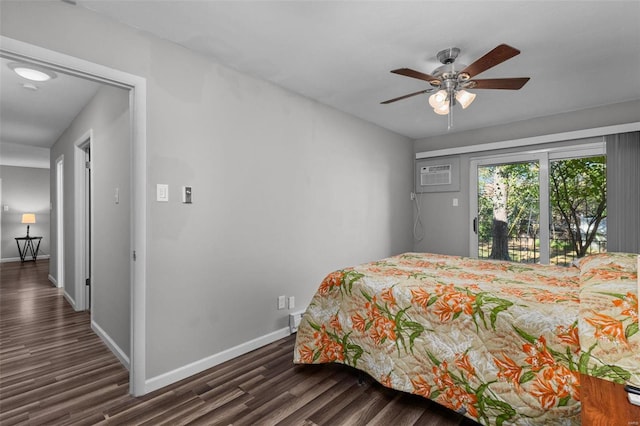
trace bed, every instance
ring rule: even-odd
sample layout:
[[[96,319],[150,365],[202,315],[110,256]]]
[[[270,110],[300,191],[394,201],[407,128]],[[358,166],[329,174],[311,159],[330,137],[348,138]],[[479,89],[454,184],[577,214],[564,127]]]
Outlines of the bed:
[[[571,267],[513,263],[425,253],[406,253],[393,257],[332,272],[324,279],[303,316],[296,338],[294,362],[300,364],[338,362],[365,372],[385,386],[426,397],[483,424],[580,424],[580,373],[618,382],[640,383],[640,334],[638,330],[637,254],[607,253],[584,258]]]

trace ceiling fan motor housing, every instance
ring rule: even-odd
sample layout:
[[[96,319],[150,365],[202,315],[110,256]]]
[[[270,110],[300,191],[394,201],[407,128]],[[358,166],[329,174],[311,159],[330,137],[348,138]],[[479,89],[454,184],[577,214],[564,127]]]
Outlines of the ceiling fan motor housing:
[[[448,81],[465,81],[469,79],[469,75],[465,73],[460,73],[460,70],[463,70],[468,66],[458,63],[456,68],[454,64],[457,57],[461,49],[453,47],[438,52],[437,57],[438,59],[443,65],[435,69],[432,75],[439,78],[428,82],[435,87],[440,87],[444,86],[447,90],[452,83],[444,84]]]
[[[437,57],[439,61],[443,64],[448,64],[453,63],[459,54],[460,50],[460,49],[456,47],[451,47],[453,48],[446,49],[441,51],[437,53]]]

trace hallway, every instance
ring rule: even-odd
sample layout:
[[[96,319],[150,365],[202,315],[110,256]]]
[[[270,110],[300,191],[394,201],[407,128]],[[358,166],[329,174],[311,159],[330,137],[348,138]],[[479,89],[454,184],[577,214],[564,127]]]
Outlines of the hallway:
[[[123,400],[129,399],[128,372],[95,334],[91,331],[89,312],[75,312],[64,299],[62,291],[52,286],[47,277],[49,266],[48,259],[31,263],[10,262],[1,264],[0,297],[0,424],[4,425],[25,423],[32,424],[52,424],[77,423],[94,424],[104,419],[103,411]],[[103,410],[93,409],[99,405]]]

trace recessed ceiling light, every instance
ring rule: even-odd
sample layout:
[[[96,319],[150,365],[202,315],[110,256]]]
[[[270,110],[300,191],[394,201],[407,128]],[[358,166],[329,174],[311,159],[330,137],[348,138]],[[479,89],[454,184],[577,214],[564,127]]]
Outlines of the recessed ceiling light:
[[[47,81],[56,77],[56,74],[52,71],[42,68],[35,66],[13,62],[8,64],[9,68],[13,70],[17,74],[21,77],[33,81],[42,82]]]

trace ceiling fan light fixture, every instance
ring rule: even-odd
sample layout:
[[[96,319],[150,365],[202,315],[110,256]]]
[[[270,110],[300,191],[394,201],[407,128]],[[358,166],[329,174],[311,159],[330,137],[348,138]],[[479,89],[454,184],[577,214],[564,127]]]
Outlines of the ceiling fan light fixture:
[[[465,90],[460,90],[456,92],[455,97],[457,101],[458,102],[459,102],[463,109],[466,109],[474,100],[476,96],[476,94],[469,92]]]
[[[447,105],[448,107],[447,98],[447,93],[445,90],[440,90],[429,97],[429,105],[435,109],[442,106],[443,105]]]
[[[56,78],[57,75],[52,71],[48,70],[38,67],[20,63],[14,63],[9,63],[8,66],[11,69],[18,75],[23,78],[31,81],[44,82]]]
[[[434,108],[434,112],[439,115],[445,115],[449,114],[450,110],[448,102]]]

